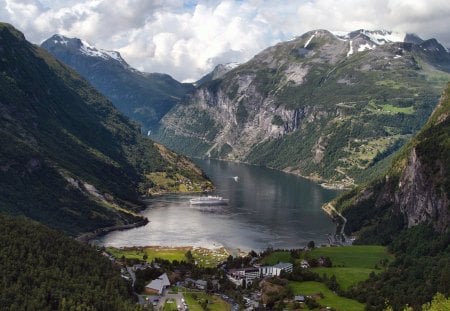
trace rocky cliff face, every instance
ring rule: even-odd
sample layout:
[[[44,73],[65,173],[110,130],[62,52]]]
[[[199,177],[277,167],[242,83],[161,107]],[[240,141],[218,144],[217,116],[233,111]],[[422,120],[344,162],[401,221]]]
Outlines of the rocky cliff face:
[[[362,30],[339,36],[324,30],[316,30],[290,41],[281,43],[263,51],[248,62],[235,67],[216,79],[211,78],[199,85],[195,94],[182,104],[176,105],[161,121],[161,126],[155,138],[173,149],[195,156],[208,156],[222,159],[243,161],[276,168],[329,182],[333,185],[349,186],[378,170],[389,162],[389,155],[399,148],[409,137],[421,127],[431,112],[447,78],[446,67],[450,62],[450,54],[427,41],[416,43],[395,42],[397,36],[388,32],[370,32]]]
[[[405,221],[408,228],[420,223],[432,223],[436,229],[442,232],[447,228],[450,223],[450,203],[448,193],[442,190],[435,178],[444,178],[443,174],[444,172],[443,163],[437,164],[440,166],[438,176],[431,175],[427,168],[422,162],[414,147],[410,153],[407,165],[400,178],[398,189],[395,193],[394,201],[394,205],[398,207],[401,213],[405,216]]]
[[[346,228],[347,233],[359,232],[363,238],[371,237],[380,242],[389,242],[395,232],[403,228],[407,228],[420,224],[431,224],[437,231],[444,232],[450,227],[450,169],[447,164],[450,159],[450,84],[436,109],[427,123],[424,127],[401,152],[394,161],[387,175],[369,184],[369,186],[344,195],[332,202],[348,220]]]

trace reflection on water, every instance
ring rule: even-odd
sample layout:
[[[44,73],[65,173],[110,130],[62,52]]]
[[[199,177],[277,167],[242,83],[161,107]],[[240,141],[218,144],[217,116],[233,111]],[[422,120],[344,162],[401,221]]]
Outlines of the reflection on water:
[[[247,165],[211,160],[195,160],[213,181],[217,188],[214,194],[229,199],[229,204],[224,206],[190,206],[189,201],[194,195],[170,195],[148,200],[148,208],[142,213],[151,221],[146,226],[123,231],[113,232],[101,238],[99,242],[104,245],[121,246],[141,246],[152,245],[175,246],[224,246],[230,249],[255,250],[262,250],[268,247],[281,248],[294,248],[303,247],[308,241],[313,240],[317,243],[326,243],[328,234],[334,231],[334,225],[320,208],[323,203],[330,200],[336,195],[335,191],[327,190],[303,178],[268,169]]]

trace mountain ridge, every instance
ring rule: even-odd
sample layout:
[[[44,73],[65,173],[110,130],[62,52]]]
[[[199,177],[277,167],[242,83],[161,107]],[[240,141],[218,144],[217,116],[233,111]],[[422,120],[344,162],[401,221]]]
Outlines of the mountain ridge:
[[[314,30],[292,40],[280,43],[265,49],[247,62],[228,71],[218,79],[211,80],[199,86],[194,94],[183,103],[175,106],[161,120],[159,130],[152,137],[173,149],[192,156],[209,156],[226,160],[247,162],[279,169],[324,182],[328,186],[348,187],[365,180],[365,170],[370,170],[369,174],[375,174],[390,162],[389,156],[411,137],[423,124],[431,112],[449,76],[450,54],[439,44],[432,40],[425,40],[419,44],[400,42],[386,42],[378,38],[378,45],[359,32],[354,34],[355,40],[343,40],[327,30]]]
[[[193,89],[193,85],[180,83],[167,74],[157,73],[145,73],[131,67],[121,56],[119,52],[100,49],[79,38],[71,38],[59,35],[54,35],[41,43],[41,46],[64,63],[74,69],[85,78],[114,104],[124,114],[140,123],[145,133],[150,130],[154,130],[155,126],[162,116]]]
[[[0,152],[0,210],[8,214],[23,215],[73,235],[103,227],[127,224],[141,220],[137,214],[144,206],[139,197],[157,185],[147,173],[166,171],[186,176],[199,188],[205,187],[210,189],[212,185],[201,172],[167,161],[151,140],[141,135],[138,125],[117,111],[110,102],[73,70],[64,65],[44,50],[26,41],[22,33],[9,24],[0,24],[0,119],[0,141],[2,145]]]

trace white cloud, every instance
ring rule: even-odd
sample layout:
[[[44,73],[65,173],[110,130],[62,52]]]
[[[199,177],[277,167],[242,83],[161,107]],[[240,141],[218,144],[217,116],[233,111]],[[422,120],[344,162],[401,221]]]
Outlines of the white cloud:
[[[358,0],[292,0],[288,1],[262,0],[239,1],[235,0],[184,0],[126,0],[113,2],[105,0],[67,0],[63,1],[49,0],[0,0],[0,19],[11,23],[24,32],[29,40],[38,43],[55,33],[82,38],[102,48],[119,50],[132,66],[150,72],[166,72],[181,80],[194,80],[208,72],[218,63],[231,62],[244,62],[266,47],[313,29],[324,29],[350,31],[362,28],[373,29],[388,29],[405,32],[414,32],[425,38],[435,37],[447,46],[450,46],[450,2],[446,0],[372,0],[362,2]]]

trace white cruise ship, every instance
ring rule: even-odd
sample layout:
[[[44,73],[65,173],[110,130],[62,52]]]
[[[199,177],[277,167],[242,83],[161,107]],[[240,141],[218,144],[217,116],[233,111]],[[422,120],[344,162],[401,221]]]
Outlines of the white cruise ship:
[[[199,197],[191,199],[190,200],[190,204],[195,205],[224,205],[228,204],[228,199],[223,199],[222,197],[216,196],[209,196],[205,197]]]

